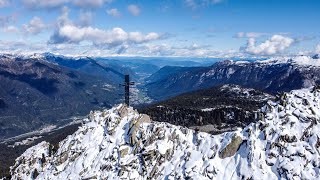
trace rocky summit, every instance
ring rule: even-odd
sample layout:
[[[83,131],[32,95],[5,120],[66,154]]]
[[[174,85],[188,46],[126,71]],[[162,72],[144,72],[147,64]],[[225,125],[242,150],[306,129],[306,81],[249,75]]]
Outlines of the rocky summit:
[[[320,113],[320,88],[315,88],[290,91],[282,95],[278,102],[269,101],[262,109],[264,115],[258,122],[250,124],[244,128],[240,128],[235,131],[216,135],[212,135],[165,123],[154,122],[146,115],[140,114],[136,111],[123,105],[108,110],[92,112],[76,132],[60,142],[59,147],[55,147],[47,142],[43,142],[29,149],[17,159],[15,164],[11,169],[12,179],[158,179],[289,179],[319,179],[320,171],[320,127],[319,123]]]

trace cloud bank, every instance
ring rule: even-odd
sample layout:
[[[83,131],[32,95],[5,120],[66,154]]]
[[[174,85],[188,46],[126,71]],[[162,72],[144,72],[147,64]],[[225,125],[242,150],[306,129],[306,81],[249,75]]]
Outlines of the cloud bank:
[[[286,49],[288,48],[295,42],[294,39],[280,35],[273,35],[271,38],[260,44],[257,44],[255,38],[249,38],[247,44],[247,45],[244,49],[245,52],[254,55],[274,55],[282,52]]]
[[[140,32],[126,32],[121,28],[117,27],[110,30],[104,30],[96,28],[90,27],[79,27],[72,25],[66,25],[59,28],[56,32],[50,39],[49,43],[79,43],[85,41],[90,42],[95,45],[106,45],[111,47],[118,46],[124,44],[138,44],[152,41],[161,39],[162,36],[155,32],[151,32],[147,34],[143,34]]]

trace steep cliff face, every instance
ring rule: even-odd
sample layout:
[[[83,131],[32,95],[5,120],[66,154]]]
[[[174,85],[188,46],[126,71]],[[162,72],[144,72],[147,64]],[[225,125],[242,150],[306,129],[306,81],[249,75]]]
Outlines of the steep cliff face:
[[[122,105],[108,110],[92,112],[84,122],[83,126],[79,130],[62,141],[58,147],[52,147],[49,143],[43,142],[27,150],[22,156],[17,159],[15,164],[11,169],[13,179],[108,179],[166,179],[250,179],[318,179],[320,175],[320,142],[319,138],[320,134],[319,120],[320,116],[320,89],[315,88],[292,91],[283,95],[278,103],[269,101],[262,110],[266,114],[260,121],[253,123],[242,129],[217,135],[212,135],[169,124],[150,121],[148,116],[140,114],[132,109]]]
[[[219,62],[210,67],[187,69],[183,71],[180,71],[170,76],[155,82],[152,82],[146,85],[149,95],[155,99],[159,100],[174,96],[182,93],[224,84],[236,84],[246,87],[258,89],[273,94],[284,91],[288,92],[295,89],[306,88],[320,83],[320,61],[307,56],[297,56],[299,57],[287,58],[274,58],[267,60],[250,62],[246,61],[225,61]],[[156,74],[152,76],[158,76]]]

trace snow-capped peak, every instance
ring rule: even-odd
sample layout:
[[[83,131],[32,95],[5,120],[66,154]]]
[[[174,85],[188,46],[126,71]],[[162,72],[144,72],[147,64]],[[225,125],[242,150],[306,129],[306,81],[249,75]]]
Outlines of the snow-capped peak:
[[[301,55],[302,56],[297,56],[289,58],[288,57],[274,58],[270,58],[269,60],[259,61],[261,63],[265,63],[272,62],[276,64],[280,64],[287,63],[295,64],[305,66],[320,66],[320,61],[317,59],[312,58],[311,56],[307,56]]]
[[[263,109],[264,114],[259,121],[234,132],[229,132],[218,135],[212,135],[169,124],[150,121],[149,117],[123,105],[108,110],[91,112],[80,129],[62,141],[58,147],[53,147],[49,143],[43,142],[29,149],[16,160],[16,164],[11,168],[12,178],[17,179],[124,179],[249,179],[320,179],[320,168],[320,140],[320,127],[319,123],[320,113],[320,92],[319,88],[292,91],[283,95],[278,102],[269,102]]]

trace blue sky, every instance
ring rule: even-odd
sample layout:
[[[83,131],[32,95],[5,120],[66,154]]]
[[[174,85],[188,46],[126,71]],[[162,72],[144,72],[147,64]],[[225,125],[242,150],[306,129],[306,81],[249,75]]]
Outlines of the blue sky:
[[[0,52],[44,52],[48,51],[61,54],[70,55],[115,56],[171,56],[194,57],[219,57],[242,56],[270,56],[320,53],[320,23],[318,23],[320,16],[320,0],[153,0],[38,0],[0,0]]]

